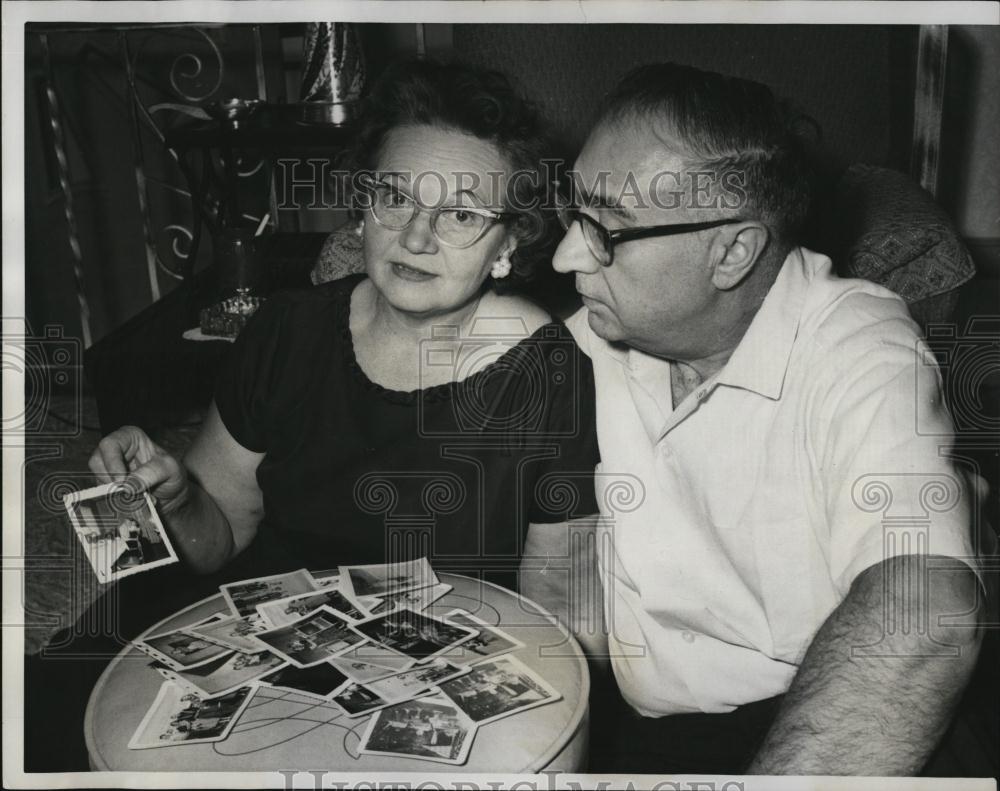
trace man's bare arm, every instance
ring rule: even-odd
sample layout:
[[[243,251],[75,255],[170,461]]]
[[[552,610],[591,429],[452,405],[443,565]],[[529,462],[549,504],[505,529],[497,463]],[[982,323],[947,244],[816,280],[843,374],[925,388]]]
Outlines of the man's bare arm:
[[[604,625],[602,591],[597,565],[597,545],[596,524],[599,517],[595,515],[559,524],[530,524],[520,568],[520,589],[523,594],[544,607],[557,617],[577,639],[590,659],[600,664],[607,663],[607,639]]]
[[[979,583],[971,569],[944,557],[902,556],[873,565],[857,576],[845,600],[828,618],[811,643],[779,713],[748,773],[754,774],[845,775],[912,775],[919,772],[942,736],[974,666],[982,638],[976,619],[980,597]],[[941,624],[954,621],[961,613],[963,626]],[[940,564],[952,569],[926,571]]]

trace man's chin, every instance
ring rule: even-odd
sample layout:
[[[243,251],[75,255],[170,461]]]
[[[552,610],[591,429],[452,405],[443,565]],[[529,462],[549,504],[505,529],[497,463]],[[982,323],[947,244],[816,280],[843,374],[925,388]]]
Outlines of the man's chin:
[[[610,342],[620,341],[622,336],[615,322],[610,321],[607,315],[607,309],[603,306],[599,305],[597,306],[588,306],[588,323],[593,332],[600,337]]]

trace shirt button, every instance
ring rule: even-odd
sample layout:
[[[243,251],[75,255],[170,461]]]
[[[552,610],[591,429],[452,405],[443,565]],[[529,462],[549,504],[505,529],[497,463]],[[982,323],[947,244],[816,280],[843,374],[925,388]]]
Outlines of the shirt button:
[[[683,640],[689,643],[693,643],[695,640],[695,634],[688,630],[684,630],[681,635]]]
[[[673,455],[671,449],[668,444],[662,443],[660,446],[660,453],[663,458],[669,458]]]

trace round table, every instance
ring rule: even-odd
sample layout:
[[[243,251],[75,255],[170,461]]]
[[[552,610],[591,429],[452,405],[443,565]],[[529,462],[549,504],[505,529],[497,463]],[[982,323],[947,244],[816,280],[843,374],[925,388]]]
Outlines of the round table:
[[[348,718],[335,704],[261,685],[225,741],[130,751],[127,745],[164,680],[150,665],[151,659],[134,647],[125,648],[106,668],[90,696],[85,718],[85,737],[92,769],[107,771],[274,771],[296,766],[347,772],[383,771],[536,773],[541,770],[583,772],[587,746],[589,679],[587,666],[576,640],[536,603],[498,586],[462,575],[441,573],[440,580],[454,586],[452,591],[425,610],[439,616],[458,607],[469,611],[487,623],[497,626],[526,645],[511,653],[544,678],[562,694],[562,699],[479,727],[466,763],[456,766],[423,760],[358,754],[357,747],[371,716]],[[180,628],[227,608],[221,594],[194,604],[146,630],[142,637]]]

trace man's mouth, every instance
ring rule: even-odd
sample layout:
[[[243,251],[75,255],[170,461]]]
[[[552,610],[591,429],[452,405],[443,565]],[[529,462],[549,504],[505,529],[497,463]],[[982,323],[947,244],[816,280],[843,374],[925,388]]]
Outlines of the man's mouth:
[[[400,278],[413,281],[421,281],[434,278],[436,275],[427,271],[398,262],[392,262],[391,265],[394,272]]]

